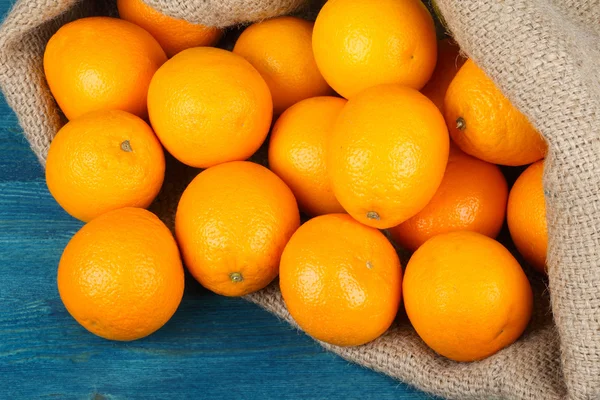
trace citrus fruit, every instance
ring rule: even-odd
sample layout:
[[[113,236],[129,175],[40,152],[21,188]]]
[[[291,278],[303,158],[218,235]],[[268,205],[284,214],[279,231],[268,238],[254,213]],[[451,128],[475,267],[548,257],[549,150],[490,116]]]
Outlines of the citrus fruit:
[[[284,16],[254,23],[243,31],[236,43],[233,52],[247,59],[259,72],[265,80],[271,92],[273,100],[274,113],[278,115],[292,105],[303,99],[331,94],[332,90],[322,76],[318,69],[314,59],[311,42],[313,27],[314,23],[295,17]]]
[[[429,79],[435,67],[437,54],[436,46],[437,42],[435,28],[431,15],[420,0],[381,0],[376,2],[360,0],[328,0],[320,11],[315,23],[312,41],[314,56],[319,69],[330,86],[344,97],[350,98],[366,88],[380,84],[397,83],[417,89],[421,89]]]
[[[372,341],[384,333],[392,323],[397,313],[401,297],[402,272],[400,262],[394,248],[380,231],[361,224],[345,214],[329,214],[309,220],[296,231],[285,248],[281,259],[280,274],[280,287],[286,305],[292,317],[305,332],[316,339],[339,346],[356,346]]]
[[[524,115],[517,110],[486,75],[472,60],[467,60],[456,75],[447,90],[444,102],[445,116],[449,129],[450,135],[460,148],[467,153],[490,163],[512,166],[525,165],[542,159],[545,155],[547,148],[545,141]]]
[[[436,193],[426,207],[414,216],[398,226],[390,229],[390,233],[395,241],[407,250],[414,251],[428,239],[438,234],[461,230],[475,231],[490,237],[495,238],[501,230],[506,213],[508,190],[507,182],[499,167],[468,155],[459,150],[452,145],[448,161],[443,179]]]
[[[438,235],[430,239],[413,254],[406,268],[403,284],[404,304],[409,319],[416,331],[426,344],[439,354],[456,361],[471,361],[483,359],[511,344],[523,333],[531,317],[533,299],[530,284],[519,264],[507,249],[493,239],[475,232],[462,231]]]
[[[177,239],[186,265],[193,276],[206,288],[221,295],[232,296],[241,296],[264,288],[277,276],[281,254],[286,243],[299,225],[299,211],[293,194],[281,179],[264,167],[250,162],[239,161],[222,164],[208,169],[200,173],[185,190],[178,205],[175,222]]]
[[[460,53],[460,48],[452,39],[448,38],[438,41],[437,52],[437,64],[431,78],[421,90],[423,94],[433,101],[436,106],[441,110],[443,110],[444,99],[447,89],[455,75],[466,60]]]
[[[243,58],[225,50],[208,47],[200,47],[184,50],[165,63],[156,73],[150,85],[148,96],[148,107],[151,124],[165,148],[178,160],[193,167],[206,168],[224,162],[248,159],[261,145],[269,132],[272,116],[272,101],[268,86],[258,72]]]
[[[150,205],[160,190],[164,179],[165,169],[165,161],[162,147],[148,124],[136,116],[120,110],[92,112],[69,122],[59,131],[51,143],[46,162],[46,181],[50,192],[56,200],[70,215],[83,221],[88,221],[108,211],[128,206],[145,208]]]
[[[508,202],[507,219],[509,230],[514,243],[518,250],[527,262],[541,272],[545,272],[547,247],[548,238],[546,216],[545,201],[543,185],[543,177],[544,161],[538,161],[527,168],[519,177],[511,189]]]
[[[272,130],[269,146],[269,166],[292,190],[302,211],[311,216],[333,213],[343,213],[344,211],[333,193],[326,167],[326,149],[331,130],[346,101],[340,98],[324,96],[303,100],[289,108],[280,116]]]
[[[177,245],[170,231],[156,216],[147,210],[136,208],[124,208],[108,212],[86,224],[75,234],[66,247],[60,260],[58,271],[58,288],[60,296],[69,313],[87,330],[106,339],[125,341],[135,340],[149,335],[159,329],[172,317],[181,301],[184,289],[184,273]]]
[[[329,142],[327,166],[335,196],[347,212],[359,221],[367,225],[383,229],[398,225],[421,211],[433,197],[442,180],[447,162],[449,149],[449,137],[443,117],[435,105],[423,95],[416,90],[398,85],[380,85],[366,90],[349,100],[337,120]]]
[[[158,42],[145,30],[129,22],[109,17],[91,17],[80,19],[64,25],[50,38],[45,50],[43,63],[46,79],[53,96],[67,118],[73,119],[92,111],[117,109],[127,111],[143,118],[147,117],[147,91],[154,72],[168,59]]]
[[[145,29],[157,40],[169,58],[183,50],[193,47],[206,46],[213,46],[218,42],[224,32],[220,28],[208,27],[197,24],[193,24],[183,20],[170,17],[158,11],[144,3],[143,0],[118,0],[117,3],[119,15],[123,19],[131,22]]]

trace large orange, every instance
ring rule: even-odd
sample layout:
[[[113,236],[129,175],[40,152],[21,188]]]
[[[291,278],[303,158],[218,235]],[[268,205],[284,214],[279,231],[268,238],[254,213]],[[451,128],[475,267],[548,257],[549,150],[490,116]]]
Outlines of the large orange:
[[[417,89],[421,89],[429,79],[435,67],[437,54],[436,47],[437,42],[434,24],[431,16],[420,0],[382,0],[376,1],[354,0],[329,0],[322,8],[316,20],[312,40],[314,55],[318,67],[328,83],[341,95],[348,98],[369,87],[386,83],[397,83]]]
[[[88,221],[108,211],[128,206],[145,208],[150,205],[160,190],[164,179],[165,169],[165,161],[162,147],[149,125],[138,117],[123,111],[113,110],[92,112],[69,122],[61,129],[51,143],[46,162],[46,180],[49,190],[58,203],[72,216],[84,221]]]
[[[442,180],[448,159],[449,141],[447,129],[441,113],[432,102],[416,90],[398,85],[381,85],[366,90],[349,100],[339,116],[332,133],[328,151],[328,169],[336,198],[348,213],[362,223],[382,229],[389,228],[405,221],[421,211],[433,197]]]
[[[119,14],[122,19],[129,21],[147,30],[160,44],[168,56],[171,57],[183,50],[193,47],[204,46],[213,46],[218,42],[222,35],[223,31],[218,28],[189,23],[187,21],[170,17],[158,11],[144,3],[143,0],[118,0],[117,3]]]
[[[148,105],[150,120],[156,133],[167,150],[180,161],[193,167],[206,168],[224,162],[248,159],[261,145],[269,132],[272,116],[272,101],[268,86],[255,68],[242,57],[225,50],[208,47],[199,47],[182,51],[164,64],[156,73],[150,85],[148,96]]]
[[[499,167],[475,158],[466,154],[452,146],[450,152],[448,163],[442,183],[432,199],[423,210],[402,224],[390,229],[393,239],[406,249],[414,251],[427,240],[437,234],[461,230],[466,230],[478,232],[490,237],[495,238],[501,230],[506,213],[508,190],[507,182]]]
[[[467,59],[461,55],[459,46],[449,37],[438,42],[437,64],[431,78],[421,90],[421,92],[434,102],[439,109],[443,110],[444,99],[448,87],[458,71]]]
[[[176,242],[167,227],[151,212],[137,208],[121,208],[104,214],[85,225],[75,234],[66,247],[61,258],[58,270],[58,289],[62,300],[69,313],[87,330],[106,339],[126,341],[142,338],[161,328],[175,312],[181,300],[184,289],[184,273]]]
[[[292,105],[303,99],[331,94],[331,89],[317,68],[313,55],[311,41],[314,23],[295,17],[286,16],[271,19],[253,24],[244,30],[235,44],[233,52],[240,55],[249,61],[261,74],[270,88],[273,100],[274,112],[277,116]]]
[[[380,231],[361,224],[345,214],[331,214],[312,219],[306,223],[294,234],[283,252],[280,269],[280,286],[287,308],[294,319],[306,333],[319,340],[341,346],[356,346],[372,341],[384,333],[392,323],[397,313],[401,297],[402,272],[400,262],[394,248]]]
[[[508,202],[507,221],[511,236],[518,250],[528,263],[541,272],[545,272],[547,247],[548,238],[546,216],[545,199],[543,185],[543,180],[544,161],[538,161],[527,168],[519,177],[511,189]]]
[[[547,146],[544,140],[524,115],[517,110],[486,75],[472,60],[467,60],[453,79],[447,91],[444,103],[445,115],[451,136],[461,149],[467,153],[490,163],[512,166],[525,165],[542,159],[545,155]]]
[[[486,236],[471,231],[462,231],[438,235],[429,240],[414,253],[407,266],[403,283],[404,303],[410,322],[426,344],[439,354],[456,361],[469,361],[480,360],[493,354],[514,342],[524,331],[531,317],[533,299],[530,284],[516,259],[501,244]]]
[[[280,258],[283,248],[299,225],[299,211],[293,194],[283,181],[266,168],[254,163],[241,161],[222,164],[201,172],[184,191],[177,209],[175,225],[177,238],[186,265],[194,277],[205,287],[219,294],[229,296],[240,296],[262,289],[277,276]]]
[[[316,97],[301,101],[284,112],[277,121],[272,131],[269,147],[269,168],[283,179],[293,192],[302,211],[312,216],[333,213],[345,212],[333,193],[326,166],[327,143],[335,122],[347,100],[335,97]]]
[[[147,117],[147,95],[149,84],[155,72],[168,59],[158,42],[145,30],[129,22],[113,18],[103,17],[90,17],[77,20],[62,26],[50,39],[44,52],[44,68],[47,81],[53,95],[61,109],[69,120],[91,111],[117,109],[127,111],[143,118]]]

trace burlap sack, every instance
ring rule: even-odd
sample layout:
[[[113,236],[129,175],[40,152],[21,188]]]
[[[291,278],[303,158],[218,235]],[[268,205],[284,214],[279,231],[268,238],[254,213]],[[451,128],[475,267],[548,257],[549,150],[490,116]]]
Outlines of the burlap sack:
[[[370,344],[354,348],[325,347],[347,359],[382,372],[431,393],[454,399],[600,399],[600,1],[594,0],[437,0],[450,30],[464,51],[480,65],[519,109],[524,112],[550,143],[546,165],[545,188],[549,228],[549,288],[552,312],[547,302],[548,292],[541,281],[534,282],[536,310],[530,327],[518,342],[488,359],[473,363],[456,363],[438,356],[426,347],[402,316],[389,332]],[[43,164],[51,140],[63,122],[44,80],[41,56],[47,39],[65,22],[87,15],[107,15],[114,12],[114,5],[108,0],[18,0],[0,31],[0,85],[9,104],[14,110],[32,148]],[[308,0],[146,0],[149,4],[171,15],[210,25],[227,26],[291,12]],[[197,171],[170,160],[164,189],[152,208],[171,224],[178,195]],[[275,283],[249,299],[293,324]]]

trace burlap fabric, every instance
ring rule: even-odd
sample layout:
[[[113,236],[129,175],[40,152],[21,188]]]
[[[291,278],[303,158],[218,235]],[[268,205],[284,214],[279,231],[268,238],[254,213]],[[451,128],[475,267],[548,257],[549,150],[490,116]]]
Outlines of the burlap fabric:
[[[429,392],[455,399],[600,399],[600,1],[594,0],[437,0],[438,6],[454,36],[464,51],[480,65],[519,109],[523,111],[549,142],[549,154],[546,162],[545,187],[549,228],[549,291],[541,281],[534,281],[536,310],[530,327],[518,342],[488,359],[474,363],[456,363],[437,356],[422,343],[402,314],[389,332],[370,344],[354,348],[325,347],[345,358],[389,375]],[[0,31],[0,84],[8,103],[14,110],[32,148],[43,164],[51,140],[63,122],[43,77],[42,56],[46,40],[65,22],[87,15],[108,15],[115,7],[109,0],[18,0]],[[290,12],[305,4],[307,0],[145,0],[170,15],[210,25],[228,26]],[[178,195],[197,171],[169,160],[166,184],[152,208],[171,224]],[[273,285],[247,298],[293,324],[283,304],[277,285]]]

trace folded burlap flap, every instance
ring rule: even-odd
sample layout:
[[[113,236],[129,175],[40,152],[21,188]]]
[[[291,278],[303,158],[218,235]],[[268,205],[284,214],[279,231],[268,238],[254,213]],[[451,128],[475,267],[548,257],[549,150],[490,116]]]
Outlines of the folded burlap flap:
[[[534,281],[536,310],[530,327],[518,342],[481,362],[457,363],[438,356],[424,345],[403,316],[384,336],[369,344],[353,348],[325,347],[347,359],[387,374],[431,393],[455,399],[600,399],[600,2],[593,0],[437,0],[438,5],[452,33],[463,49],[491,77],[518,108],[526,114],[549,142],[549,154],[546,162],[545,187],[549,228],[549,288],[554,321],[547,302],[547,292],[543,283]],[[14,110],[33,150],[43,164],[51,140],[64,121],[51,96],[43,76],[42,59],[45,43],[61,25],[79,17],[114,13],[113,0],[18,0],[0,30],[0,84],[8,103]],[[305,4],[308,0],[145,0],[151,5],[170,15],[209,25],[228,26],[290,12]],[[152,208],[171,224],[178,195],[197,171],[170,160],[164,189]],[[293,324],[275,284],[247,298]]]

